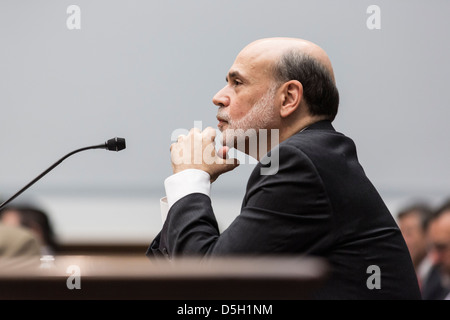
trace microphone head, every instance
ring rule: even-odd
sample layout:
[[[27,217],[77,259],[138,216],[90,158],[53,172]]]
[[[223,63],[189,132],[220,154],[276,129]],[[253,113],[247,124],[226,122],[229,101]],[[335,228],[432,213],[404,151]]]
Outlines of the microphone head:
[[[120,151],[126,148],[126,146],[125,139],[116,137],[116,138],[109,139],[105,144],[105,146],[108,150],[113,151]]]

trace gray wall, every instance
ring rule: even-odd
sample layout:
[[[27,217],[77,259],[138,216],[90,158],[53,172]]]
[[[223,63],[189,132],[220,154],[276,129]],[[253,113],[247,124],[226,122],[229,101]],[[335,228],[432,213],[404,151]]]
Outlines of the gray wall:
[[[423,196],[440,199],[450,193],[450,156],[448,123],[450,116],[448,97],[450,45],[448,41],[450,2],[444,0],[372,1],[350,0],[341,1],[259,0],[121,1],[1,0],[0,5],[0,104],[2,112],[0,128],[1,161],[0,170],[0,195],[4,200],[65,154],[77,148],[100,143],[116,136],[127,138],[127,150],[117,153],[95,150],[72,156],[23,195],[39,198],[43,193],[78,197],[102,195],[159,196],[163,193],[163,180],[171,173],[169,150],[171,133],[178,128],[191,128],[195,121],[202,121],[203,126],[216,126],[216,108],[211,101],[213,96],[225,83],[224,78],[236,55],[248,43],[261,37],[286,36],[308,39],[322,46],[328,53],[333,63],[341,98],[340,111],[334,123],[337,129],[353,138],[357,146],[361,163],[384,198]],[[213,188],[213,194],[241,194],[253,165],[246,164],[218,179]],[[81,30],[68,30],[66,7],[76,3],[81,9]],[[366,25],[368,7],[373,4],[381,7],[381,29],[369,30]]]

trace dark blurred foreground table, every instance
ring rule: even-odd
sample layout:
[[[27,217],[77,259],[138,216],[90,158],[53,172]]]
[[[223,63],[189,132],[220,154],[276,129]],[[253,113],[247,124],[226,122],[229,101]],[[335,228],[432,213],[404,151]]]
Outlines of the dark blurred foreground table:
[[[312,293],[321,286],[328,273],[328,265],[320,259],[301,257],[262,257],[244,258],[240,257],[218,258],[202,261],[192,258],[181,258],[174,260],[151,260],[144,256],[91,256],[57,256],[40,262],[28,261],[0,260],[0,300],[43,300],[111,299],[192,300],[294,300],[310,298]],[[79,283],[79,290],[75,287]]]

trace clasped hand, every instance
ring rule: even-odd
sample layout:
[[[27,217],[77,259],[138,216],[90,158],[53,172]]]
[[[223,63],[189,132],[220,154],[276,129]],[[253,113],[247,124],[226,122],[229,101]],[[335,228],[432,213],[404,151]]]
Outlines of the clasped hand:
[[[215,144],[216,132],[211,126],[201,131],[197,128],[191,129],[188,135],[179,135],[177,141],[170,146],[173,174],[189,169],[198,169],[207,172],[211,177],[210,181],[213,182],[222,174],[232,170],[240,164],[236,158],[228,158],[227,153],[230,148],[226,146],[220,147],[216,153]]]

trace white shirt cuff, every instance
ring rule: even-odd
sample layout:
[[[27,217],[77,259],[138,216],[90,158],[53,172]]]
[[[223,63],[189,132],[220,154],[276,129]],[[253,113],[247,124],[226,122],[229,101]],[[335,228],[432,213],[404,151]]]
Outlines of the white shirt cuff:
[[[187,169],[173,175],[167,178],[164,182],[168,206],[168,211],[173,204],[185,196],[189,194],[196,193],[201,193],[210,196],[210,190],[211,186],[210,179],[210,175],[206,172],[202,170],[194,169]]]
[[[164,197],[160,199],[160,212],[163,225],[165,221],[169,210],[168,202],[167,201],[167,197]]]

